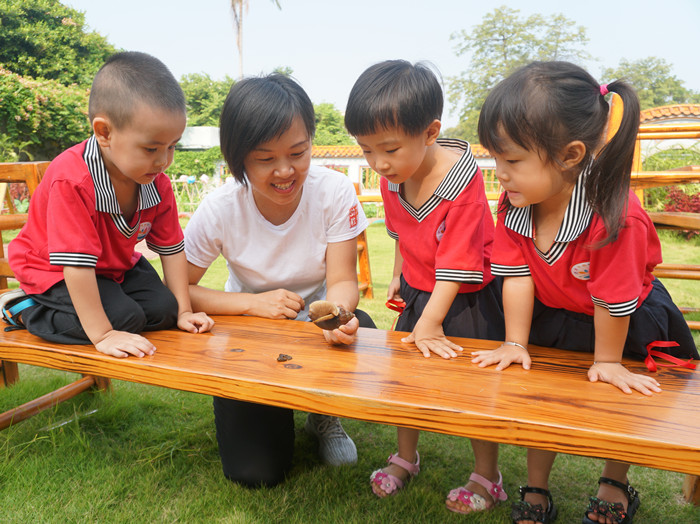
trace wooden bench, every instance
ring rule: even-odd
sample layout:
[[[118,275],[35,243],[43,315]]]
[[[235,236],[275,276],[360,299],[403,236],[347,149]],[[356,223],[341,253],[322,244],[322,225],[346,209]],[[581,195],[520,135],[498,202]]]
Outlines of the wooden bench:
[[[217,324],[210,334],[194,335],[175,330],[145,334],[159,348],[153,357],[117,359],[99,353],[91,346],[55,346],[22,330],[0,333],[0,359],[210,395],[215,395],[362,420],[591,457],[603,457],[686,474],[686,498],[700,504],[697,476],[700,472],[700,370],[661,367],[658,376],[664,392],[648,397],[636,393],[626,396],[611,385],[590,383],[585,376],[592,357],[587,354],[532,347],[533,367],[527,371],[515,365],[502,372],[471,365],[470,352],[476,349],[498,347],[498,342],[454,338],[466,351],[457,359],[424,358],[418,351],[399,342],[403,333],[360,328],[355,344],[347,348],[327,345],[317,327],[309,323],[269,320],[250,317],[216,317]],[[23,415],[22,408],[0,416],[0,429]],[[629,361],[627,367],[638,372],[646,371],[642,363]],[[281,353],[293,357],[284,363],[277,360]]]

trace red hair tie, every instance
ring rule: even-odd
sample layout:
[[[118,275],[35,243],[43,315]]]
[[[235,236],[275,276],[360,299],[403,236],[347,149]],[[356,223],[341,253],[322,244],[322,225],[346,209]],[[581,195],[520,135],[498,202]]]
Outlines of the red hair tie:
[[[609,92],[608,88],[608,84],[603,84],[599,86],[600,94],[603,96],[607,95]]]

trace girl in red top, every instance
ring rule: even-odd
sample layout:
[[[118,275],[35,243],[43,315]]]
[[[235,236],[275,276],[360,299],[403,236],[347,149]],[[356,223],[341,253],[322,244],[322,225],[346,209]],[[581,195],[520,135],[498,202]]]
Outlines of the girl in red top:
[[[490,150],[496,160],[496,174],[504,190],[499,209],[492,261],[493,274],[504,276],[503,299],[507,340],[496,350],[475,352],[473,361],[483,367],[495,364],[500,371],[515,362],[528,369],[531,364],[527,343],[593,352],[593,362],[588,373],[589,380],[609,383],[630,394],[633,389],[647,395],[662,391],[654,378],[630,372],[621,363],[622,355],[647,357],[647,344],[656,341],[675,341],[678,345],[668,351],[676,356],[699,358],[694,341],[680,312],[652,271],[661,260],[660,244],[653,224],[628,186],[639,123],[639,102],[633,89],[621,80],[601,86],[582,68],[566,62],[534,62],[503,81],[487,96],[478,124],[480,142]],[[628,464],[606,461],[597,496],[592,498],[583,518],[584,523],[629,523],[640,504],[638,494],[627,482]],[[556,453],[542,450],[528,450],[528,486],[520,487],[521,501],[513,505],[513,522],[552,522],[557,513],[548,489],[548,478]],[[609,108],[604,96],[610,91],[619,94],[625,106],[621,126],[609,143],[602,145]]]

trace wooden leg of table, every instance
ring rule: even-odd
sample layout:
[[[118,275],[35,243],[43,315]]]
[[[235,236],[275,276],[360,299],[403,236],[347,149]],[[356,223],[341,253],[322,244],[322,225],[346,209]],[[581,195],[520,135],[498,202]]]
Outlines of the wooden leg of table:
[[[2,388],[13,384],[19,380],[19,376],[18,367],[17,363],[3,360],[0,360],[0,388]]]
[[[86,376],[79,380],[50,393],[24,404],[16,408],[0,414],[0,431],[16,423],[26,419],[42,411],[50,408],[61,402],[69,399],[95,386],[95,379],[91,376]]]
[[[687,502],[692,503],[697,506],[700,506],[700,476],[694,475],[686,475],[684,479],[683,490],[684,497]]]
[[[87,375],[83,375],[83,377],[91,376],[94,380],[94,385],[92,388],[93,391],[98,392],[103,392],[111,390],[111,382],[110,378]]]

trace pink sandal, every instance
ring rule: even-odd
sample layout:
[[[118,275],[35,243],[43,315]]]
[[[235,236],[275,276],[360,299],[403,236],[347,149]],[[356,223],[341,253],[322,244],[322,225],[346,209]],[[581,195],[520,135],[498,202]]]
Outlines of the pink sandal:
[[[458,501],[470,509],[467,511],[453,508],[448,505],[447,508],[451,511],[463,514],[467,514],[476,511],[482,511],[492,509],[498,501],[505,501],[508,497],[503,488],[503,479],[499,470],[499,478],[497,483],[493,483],[484,477],[476,473],[470,475],[469,480],[477,483],[486,489],[493,499],[493,503],[489,503],[486,498],[481,495],[468,490],[463,486],[457,488],[450,491],[446,500],[454,502]]]
[[[385,473],[381,470],[376,470],[371,474],[370,483],[375,485],[387,495],[394,495],[396,492],[404,487],[404,481],[393,475]],[[406,482],[418,474],[420,470],[420,458],[418,452],[416,452],[416,464],[411,463],[401,458],[396,454],[391,454],[387,460],[387,464],[395,464],[408,472],[409,476]]]

